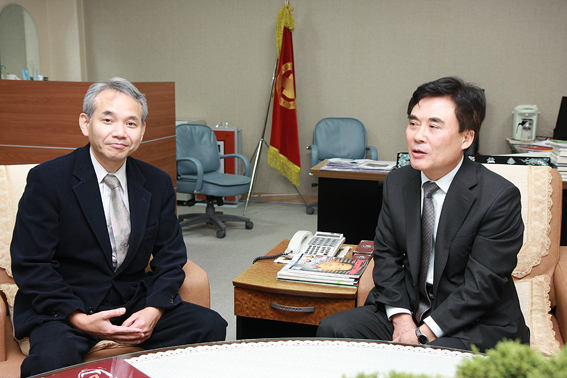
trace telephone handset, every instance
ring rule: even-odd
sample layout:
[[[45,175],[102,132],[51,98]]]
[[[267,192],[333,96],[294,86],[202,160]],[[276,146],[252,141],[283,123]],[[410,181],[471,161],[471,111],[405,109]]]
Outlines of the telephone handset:
[[[287,249],[285,250],[285,254],[297,254],[307,249],[308,242],[313,238],[313,234],[309,231],[302,230],[304,231],[297,231],[293,236],[288,245]]]

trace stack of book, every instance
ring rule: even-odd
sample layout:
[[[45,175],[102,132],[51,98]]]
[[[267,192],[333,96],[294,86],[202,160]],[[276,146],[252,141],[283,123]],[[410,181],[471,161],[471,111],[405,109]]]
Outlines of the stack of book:
[[[353,252],[353,257],[355,257],[359,255],[373,255],[374,249],[374,241],[372,240],[362,240],[355,248]]]
[[[567,180],[567,141],[554,140],[549,142],[553,148],[553,149],[550,155],[550,162],[553,167],[558,170],[561,175],[563,180]]]
[[[372,255],[358,256],[354,258],[308,255],[309,254],[302,254],[295,257],[277,273],[277,279],[281,280],[338,286],[356,286]]]

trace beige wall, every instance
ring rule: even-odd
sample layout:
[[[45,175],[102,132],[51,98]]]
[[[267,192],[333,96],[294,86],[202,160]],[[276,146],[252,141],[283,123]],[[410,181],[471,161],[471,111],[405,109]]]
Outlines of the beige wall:
[[[481,153],[508,153],[505,138],[511,136],[512,110],[518,104],[536,104],[541,110],[537,134],[549,136],[553,131],[561,97],[567,93],[567,1],[561,0],[304,0],[292,1],[296,27],[293,38],[295,52],[298,116],[302,164],[301,192],[308,193],[316,191],[309,185],[316,180],[308,176],[310,153],[303,148],[311,143],[313,129],[317,121],[327,116],[348,116],[360,119],[367,126],[369,143],[378,147],[380,160],[394,160],[397,152],[406,150],[404,132],[407,101],[418,84],[447,75],[458,75],[486,89],[489,110],[480,137]],[[27,0],[16,3],[30,3],[30,11],[40,29],[50,34],[41,36],[42,67],[47,66],[54,76],[63,76],[62,67],[68,65],[73,75],[62,80],[102,80],[112,75],[121,75],[133,81],[176,81],[176,118],[204,118],[210,126],[222,120],[242,129],[244,154],[251,157],[262,133],[276,54],[274,32],[277,13],[284,1],[172,0]],[[293,187],[268,166],[265,149],[260,166],[256,192],[294,193]],[[85,54],[81,52],[83,15]],[[50,46],[47,62],[42,41]],[[44,8],[47,15],[37,15]],[[269,142],[269,127],[265,137]]]

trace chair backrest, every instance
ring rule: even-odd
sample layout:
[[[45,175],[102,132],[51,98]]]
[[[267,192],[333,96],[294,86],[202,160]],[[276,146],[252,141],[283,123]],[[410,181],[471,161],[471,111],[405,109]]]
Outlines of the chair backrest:
[[[324,159],[333,158],[362,159],[366,157],[366,145],[367,139],[365,127],[359,120],[351,118],[325,118],[318,122],[315,128],[313,136],[313,144],[318,147],[318,163]]]
[[[6,283],[13,284],[11,269],[10,247],[19,201],[25,188],[27,175],[29,171],[36,164],[28,164],[26,165],[14,165],[0,166],[0,284]]]
[[[510,181],[519,188],[522,196],[522,218],[525,225],[523,246],[518,255],[518,262],[513,274],[514,279],[521,279],[545,274],[549,276],[552,282],[549,297],[552,308],[557,304],[553,284],[553,275],[559,259],[559,252],[561,235],[562,203],[562,180],[558,171],[546,166],[531,166],[523,165],[513,166],[505,164],[483,164],[488,168]]]
[[[206,125],[192,124],[181,124],[176,127],[176,154],[177,158],[190,157],[194,158],[200,161],[203,167],[205,173],[218,171],[220,167],[220,156],[216,137],[212,129]],[[195,175],[197,172],[194,164],[187,162],[180,162],[177,169],[178,175]]]

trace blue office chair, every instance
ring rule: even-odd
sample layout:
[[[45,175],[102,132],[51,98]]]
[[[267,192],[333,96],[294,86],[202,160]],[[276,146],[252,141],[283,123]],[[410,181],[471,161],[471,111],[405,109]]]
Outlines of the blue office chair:
[[[313,138],[313,144],[307,147],[311,152],[311,168],[326,159],[335,158],[358,159],[365,159],[368,150],[370,153],[370,159],[374,160],[378,160],[378,155],[376,147],[366,145],[367,141],[366,131],[364,126],[359,120],[352,118],[325,118],[318,122],[314,129]],[[307,205],[306,211],[308,215],[314,213],[313,207],[318,204],[315,202]],[[313,186],[318,185],[314,182]]]
[[[185,214],[178,216],[182,226],[204,223],[216,225],[219,229],[217,233],[217,238],[224,238],[226,234],[226,227],[224,222],[245,222],[246,229],[253,229],[253,223],[249,218],[216,212],[214,205],[220,206],[224,205],[223,197],[237,196],[248,192],[251,182],[249,161],[244,155],[238,154],[220,155],[216,137],[212,129],[206,125],[188,124],[180,124],[176,128],[177,180],[177,192],[193,194],[193,198],[187,201],[178,201],[178,204],[192,206],[199,202],[206,202],[206,212],[202,214]],[[245,175],[226,174],[218,172],[221,164],[221,159],[230,157],[237,158],[244,162],[245,170]],[[205,200],[201,201],[196,199],[198,194],[207,196]]]

